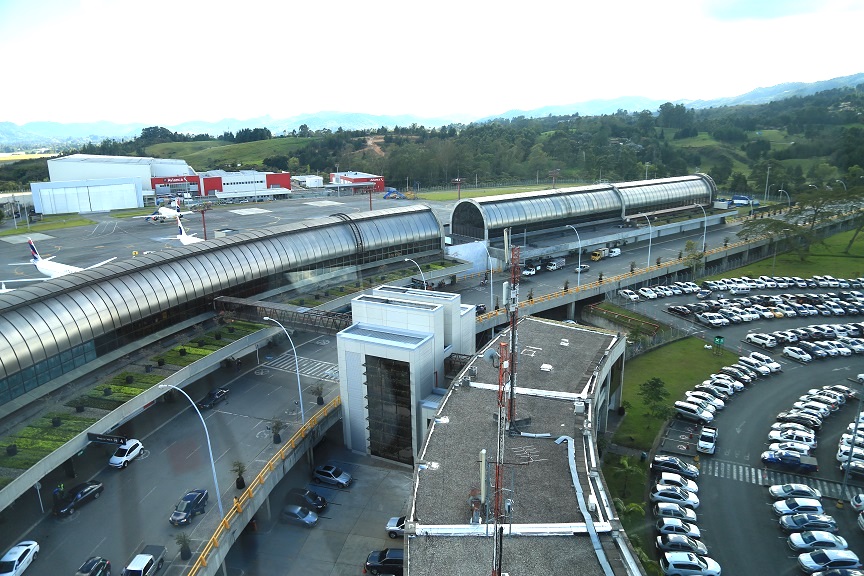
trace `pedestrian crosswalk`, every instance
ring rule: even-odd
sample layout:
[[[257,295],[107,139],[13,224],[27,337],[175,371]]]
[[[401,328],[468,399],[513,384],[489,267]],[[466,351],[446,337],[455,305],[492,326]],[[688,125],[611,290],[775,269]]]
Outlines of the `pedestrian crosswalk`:
[[[339,376],[338,366],[335,364],[314,359],[302,357],[297,357],[296,365],[301,375],[331,381],[337,381]],[[268,361],[263,365],[276,369],[292,373],[295,373],[295,358],[293,352],[287,352],[271,360]]]
[[[737,463],[714,459],[705,459],[700,464],[700,470],[703,475],[718,477],[760,485],[768,485],[792,483],[802,483],[818,490],[825,496],[831,498],[841,498],[842,483],[830,481],[818,478],[762,468],[758,468]],[[847,500],[862,491],[860,487],[848,485],[842,495],[842,499]]]

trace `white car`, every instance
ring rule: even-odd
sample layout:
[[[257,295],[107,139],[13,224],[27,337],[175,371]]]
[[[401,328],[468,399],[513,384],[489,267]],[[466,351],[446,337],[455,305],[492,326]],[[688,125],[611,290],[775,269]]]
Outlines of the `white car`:
[[[696,319],[703,324],[714,327],[721,327],[728,326],[730,323],[728,319],[717,313],[711,312],[705,312],[696,315]]]
[[[836,455],[836,460],[844,465],[850,458],[850,448],[852,451],[851,461],[864,461],[864,448],[855,447],[854,449],[846,445],[840,444],[838,447],[838,451]]]
[[[692,397],[708,403],[714,406],[717,410],[721,410],[725,408],[725,404],[723,400],[717,398],[710,393],[699,390],[687,390],[685,395],[688,399]]]
[[[854,552],[847,550],[816,550],[816,551],[804,553],[799,555],[798,560],[799,567],[806,573],[811,573],[838,568],[857,568],[861,567],[859,559]]]
[[[643,297],[650,300],[657,299],[658,295],[650,288],[646,287],[638,288],[638,294]]]
[[[787,542],[789,548],[798,553],[822,549],[839,550],[844,550],[848,548],[847,541],[841,537],[826,531],[805,531],[798,533],[793,533],[788,537]]]
[[[640,302],[640,297],[636,293],[629,289],[623,289],[618,291],[618,295],[632,302]]]
[[[663,552],[659,561],[661,569],[664,575],[695,576],[721,576],[721,568],[718,562],[707,556],[702,556],[689,552]]]
[[[773,485],[769,487],[769,494],[776,499],[783,499],[791,497],[800,497],[820,499],[822,496],[820,491],[805,484],[794,483],[784,484]]]
[[[808,363],[812,361],[812,356],[800,348],[791,346],[783,348],[782,354],[784,357],[799,361],[799,362]],[[864,374],[858,374],[859,382],[864,383]]]
[[[815,514],[822,514],[824,511],[820,500],[812,498],[795,497],[791,497],[784,500],[778,500],[773,504],[774,512],[779,516],[802,513]]]
[[[837,340],[854,353],[859,354],[864,353],[864,342],[857,338],[846,337],[842,337]]]
[[[697,451],[709,454],[714,454],[716,450],[716,445],[718,434],[718,432],[716,428],[704,426],[701,431],[697,444]]]
[[[759,352],[754,352],[750,354],[751,358],[759,362],[764,366],[768,368],[772,373],[777,373],[782,371],[782,366],[772,358],[770,356],[763,354]]]
[[[822,388],[816,388],[808,390],[808,394],[819,395],[827,397],[833,399],[836,403],[841,404],[846,404],[846,397],[843,393],[824,387]]]
[[[761,376],[767,376],[772,373],[770,369],[757,360],[749,356],[740,356],[738,362],[738,363],[756,372]]]
[[[0,560],[0,575],[5,576],[18,576],[24,573],[24,572],[37,557],[40,549],[39,544],[35,541],[22,541],[11,548]]]
[[[141,442],[135,439],[129,439],[124,444],[120,445],[112,456],[109,461],[109,465],[115,468],[126,468],[130,462],[139,456],[143,450],[143,446]]]
[[[826,340],[817,342],[817,344],[827,350],[832,349],[836,351],[840,356],[847,357],[852,355],[852,350],[845,346],[840,343]]]
[[[670,502],[695,509],[699,507],[699,498],[695,494],[676,486],[657,484],[651,490],[649,499],[653,502]]]
[[[770,442],[792,442],[803,445],[812,450],[816,448],[818,444],[818,442],[814,434],[792,429],[787,429],[785,430],[772,430],[769,433],[768,438]]]
[[[527,267],[522,271],[522,275],[525,276],[531,276],[536,275],[536,269],[533,267]]]
[[[775,451],[787,451],[796,452],[802,455],[809,456],[811,448],[806,444],[793,441],[782,441],[769,444],[768,450]]]
[[[677,473],[667,472],[662,472],[658,478],[656,483],[659,484],[673,486],[677,486],[691,493],[698,493],[698,486],[695,481],[686,478]]]

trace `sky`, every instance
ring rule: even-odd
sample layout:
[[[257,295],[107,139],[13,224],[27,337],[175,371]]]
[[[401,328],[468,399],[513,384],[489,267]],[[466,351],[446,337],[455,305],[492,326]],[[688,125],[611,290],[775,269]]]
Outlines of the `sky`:
[[[21,125],[30,121],[139,123],[170,126],[189,121],[245,120],[264,116],[279,119],[325,111],[471,120],[517,110],[631,96],[670,101],[722,98],[786,82],[811,82],[864,72],[859,37],[864,11],[862,0],[540,0],[518,3],[508,0],[438,0],[426,3],[384,0],[308,2],[300,0],[247,0],[243,2],[185,0],[0,0],[0,121]]]

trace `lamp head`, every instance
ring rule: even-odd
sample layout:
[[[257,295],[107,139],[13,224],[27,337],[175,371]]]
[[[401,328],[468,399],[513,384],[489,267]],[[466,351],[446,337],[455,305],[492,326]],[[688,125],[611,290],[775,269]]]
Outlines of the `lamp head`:
[[[409,261],[409,258],[405,257],[407,258],[404,258],[404,261]]]
[[[263,320],[267,321],[271,321],[273,319],[267,316],[266,316],[262,318],[264,319]]]

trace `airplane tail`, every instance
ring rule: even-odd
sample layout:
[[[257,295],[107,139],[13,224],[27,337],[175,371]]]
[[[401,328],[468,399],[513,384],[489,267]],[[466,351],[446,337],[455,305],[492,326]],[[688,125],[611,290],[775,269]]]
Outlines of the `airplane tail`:
[[[40,261],[42,259],[39,254],[32,240],[33,239],[28,238],[28,243],[31,253],[31,261],[34,262]]]

